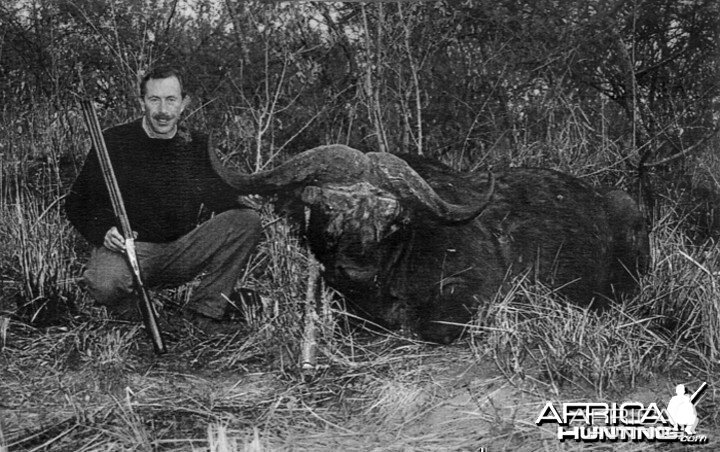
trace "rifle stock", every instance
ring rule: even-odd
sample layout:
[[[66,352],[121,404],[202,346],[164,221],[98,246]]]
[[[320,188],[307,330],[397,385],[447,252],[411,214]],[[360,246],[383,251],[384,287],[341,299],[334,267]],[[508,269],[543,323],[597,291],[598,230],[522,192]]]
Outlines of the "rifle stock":
[[[97,155],[116,219],[120,225],[120,229],[125,241],[125,254],[133,276],[135,289],[146,330],[152,342],[156,354],[162,354],[166,352],[164,341],[158,325],[157,315],[151,300],[143,283],[135,249],[134,237],[108,153],[99,122],[92,102],[88,100],[81,100],[81,106],[85,122],[91,137],[91,141]]]

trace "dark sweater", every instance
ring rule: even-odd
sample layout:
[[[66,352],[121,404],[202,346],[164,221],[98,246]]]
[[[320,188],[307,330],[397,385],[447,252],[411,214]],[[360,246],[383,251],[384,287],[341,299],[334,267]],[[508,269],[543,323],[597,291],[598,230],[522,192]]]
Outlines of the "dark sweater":
[[[219,213],[239,206],[234,190],[223,182],[213,171],[207,154],[209,144],[207,136],[188,132],[180,128],[173,139],[155,139],[148,137],[142,126],[141,119],[103,131],[111,161],[125,205],[131,227],[138,233],[137,240],[158,243],[174,241],[191,230],[212,212]],[[117,224],[95,151],[91,150],[81,172],[76,180],[66,201],[66,210],[69,220],[86,239],[95,246],[102,245],[106,231]]]

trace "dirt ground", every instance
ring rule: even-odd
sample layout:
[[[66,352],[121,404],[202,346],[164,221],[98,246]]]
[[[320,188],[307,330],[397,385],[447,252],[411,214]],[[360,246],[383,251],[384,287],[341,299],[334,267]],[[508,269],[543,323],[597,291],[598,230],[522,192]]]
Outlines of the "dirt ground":
[[[130,325],[85,325],[76,329],[54,328],[43,331],[6,321],[0,357],[2,380],[0,387],[0,451],[86,451],[113,450],[222,451],[226,450],[395,451],[715,450],[720,444],[715,411],[716,389],[713,381],[696,407],[701,421],[697,433],[708,437],[707,445],[648,442],[580,443],[555,439],[556,426],[534,424],[546,402],[643,402],[665,407],[679,378],[693,389],[701,383],[691,375],[663,375],[599,396],[590,389],[571,384],[558,387],[543,379],[542,373],[505,376],[490,358],[481,356],[465,342],[449,346],[434,346],[395,339],[371,338],[379,354],[352,361],[330,356],[320,357],[321,367],[305,374],[282,362],[291,356],[254,354],[248,359],[247,342],[239,335],[218,340],[171,340],[169,354],[155,357],[139,327]]]

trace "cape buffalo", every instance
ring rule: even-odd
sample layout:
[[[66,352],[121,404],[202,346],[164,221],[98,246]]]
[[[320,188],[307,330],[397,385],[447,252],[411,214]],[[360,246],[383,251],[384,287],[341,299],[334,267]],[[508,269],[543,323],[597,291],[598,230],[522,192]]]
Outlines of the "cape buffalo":
[[[408,327],[429,340],[446,343],[456,338],[479,306],[490,301],[508,277],[531,268],[538,280],[557,288],[573,302],[583,305],[603,306],[607,301],[635,288],[638,275],[647,266],[649,246],[645,223],[637,205],[626,192],[600,190],[575,177],[552,170],[533,168],[514,168],[487,175],[459,172],[432,159],[371,152],[366,154],[343,145],[328,145],[305,151],[273,170],[245,175],[224,167],[214,152],[210,152],[214,168],[223,179],[243,194],[279,194],[309,208],[310,215],[304,232],[313,253],[323,265],[323,278],[365,316],[389,327]]]

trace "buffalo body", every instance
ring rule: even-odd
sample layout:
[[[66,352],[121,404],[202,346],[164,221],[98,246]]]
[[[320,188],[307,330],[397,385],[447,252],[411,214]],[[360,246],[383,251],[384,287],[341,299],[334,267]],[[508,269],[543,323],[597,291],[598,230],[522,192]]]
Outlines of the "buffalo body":
[[[599,307],[636,289],[638,275],[648,266],[649,244],[644,219],[632,198],[626,192],[597,189],[581,179],[552,170],[533,168],[514,168],[492,174],[460,173],[434,160],[409,155],[365,154],[338,144],[306,151],[273,171],[242,176],[223,168],[214,157],[215,170],[242,193],[275,193],[308,207],[310,212],[307,224],[298,216],[311,249],[324,268],[323,277],[364,316],[390,327],[404,327],[415,331],[426,339],[445,343],[455,339],[479,307],[491,301],[501,286],[513,276],[526,271],[539,281],[556,288],[574,303]]]

